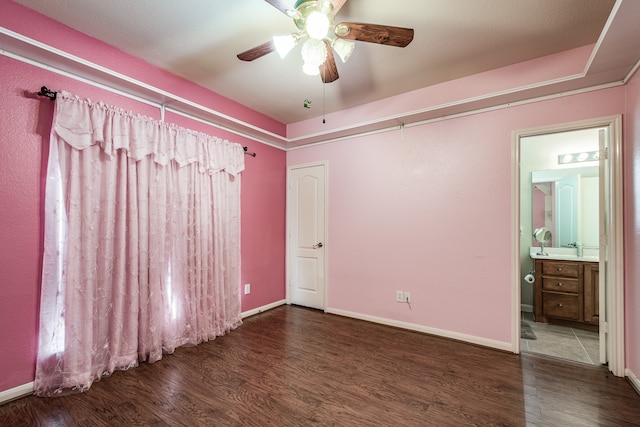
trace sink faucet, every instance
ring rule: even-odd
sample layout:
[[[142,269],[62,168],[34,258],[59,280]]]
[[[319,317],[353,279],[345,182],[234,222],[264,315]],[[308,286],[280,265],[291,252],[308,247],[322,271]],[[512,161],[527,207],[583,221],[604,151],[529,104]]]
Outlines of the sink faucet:
[[[574,243],[570,243],[566,246],[575,247],[577,250],[577,257],[583,257],[583,244],[580,242],[572,242]]]

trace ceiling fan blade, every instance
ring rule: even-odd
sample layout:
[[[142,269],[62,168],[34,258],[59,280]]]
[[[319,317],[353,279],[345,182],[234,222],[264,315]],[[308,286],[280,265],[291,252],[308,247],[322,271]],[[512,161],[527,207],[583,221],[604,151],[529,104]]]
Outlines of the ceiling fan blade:
[[[274,47],[273,41],[269,41],[258,46],[241,53],[236,56],[241,60],[246,61],[252,61],[265,55],[275,50],[275,45]]]
[[[268,3],[275,8],[288,15],[290,14],[286,11],[293,11],[292,7],[285,1],[281,0],[264,0]]]
[[[338,72],[335,60],[330,43],[325,40],[327,51],[327,56],[324,62],[320,68],[320,73],[323,83],[331,83],[339,78]]]
[[[331,15],[334,16],[335,16],[344,5],[345,4],[347,0],[332,0],[333,10],[332,8]]]
[[[360,41],[400,47],[406,47],[413,39],[414,29],[374,24],[347,22],[340,22],[335,27],[335,32],[337,36],[341,38]]]

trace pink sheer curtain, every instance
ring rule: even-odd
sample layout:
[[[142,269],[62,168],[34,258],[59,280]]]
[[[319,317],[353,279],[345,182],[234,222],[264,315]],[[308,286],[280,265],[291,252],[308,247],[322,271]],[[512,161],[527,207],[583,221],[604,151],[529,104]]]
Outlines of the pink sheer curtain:
[[[61,92],[57,96],[47,175],[45,203],[45,232],[39,344],[34,393],[41,396],[49,396],[71,391],[85,391],[96,380],[117,370],[134,367],[141,361],[155,362],[179,346],[197,344],[224,334],[241,324],[240,303],[240,174],[244,167],[244,151],[241,145],[133,114]]]

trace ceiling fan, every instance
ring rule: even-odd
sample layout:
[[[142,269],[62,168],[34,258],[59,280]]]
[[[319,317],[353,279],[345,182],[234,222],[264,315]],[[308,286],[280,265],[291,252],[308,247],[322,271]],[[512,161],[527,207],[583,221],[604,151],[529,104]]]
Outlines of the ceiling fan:
[[[299,42],[303,41],[301,52],[304,61],[303,70],[310,75],[320,75],[324,83],[331,83],[339,78],[333,52],[334,50],[343,62],[347,61],[356,46],[353,40],[399,47],[406,47],[413,39],[414,29],[383,25],[351,22],[340,22],[334,25],[334,17],[348,0],[297,0],[293,8],[284,0],[264,0],[269,4],[292,18],[299,31],[283,36],[276,36],[271,40],[237,55],[240,60],[247,61],[252,61],[276,50],[283,59]]]

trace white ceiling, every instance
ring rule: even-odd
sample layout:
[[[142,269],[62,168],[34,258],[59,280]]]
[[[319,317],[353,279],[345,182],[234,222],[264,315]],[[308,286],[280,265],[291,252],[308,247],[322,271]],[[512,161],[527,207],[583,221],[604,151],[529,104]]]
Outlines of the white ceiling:
[[[407,48],[400,48],[359,42],[350,60],[345,65],[336,57],[340,79],[324,86],[318,77],[307,76],[302,71],[299,47],[282,60],[275,52],[251,62],[240,61],[235,55],[265,42],[273,36],[294,32],[296,28],[291,19],[263,0],[46,0],[15,0],[20,3],[54,19],[286,124],[292,123],[461,77],[597,42],[616,0],[348,0],[336,17],[336,21],[351,21],[409,27],[415,30],[414,40]],[[311,108],[303,108],[304,99],[311,100]]]

